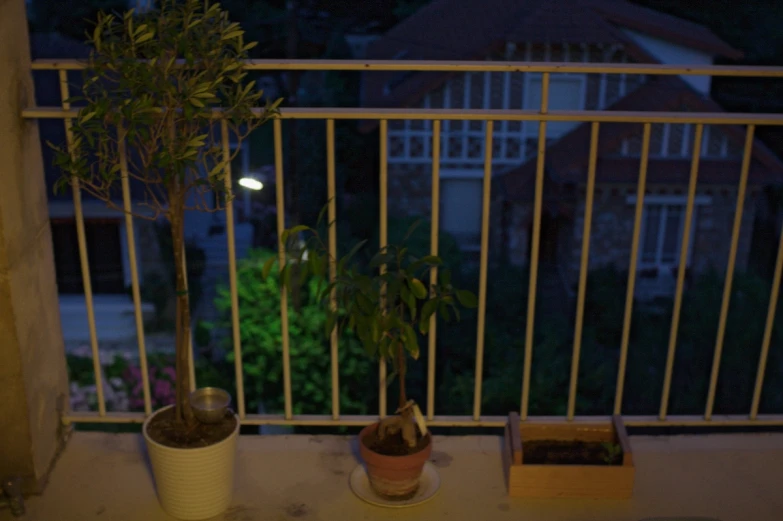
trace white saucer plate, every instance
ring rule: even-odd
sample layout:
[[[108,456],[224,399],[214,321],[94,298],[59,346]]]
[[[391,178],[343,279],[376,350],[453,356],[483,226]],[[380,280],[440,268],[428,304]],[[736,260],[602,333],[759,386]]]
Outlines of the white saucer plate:
[[[433,498],[440,488],[440,477],[435,466],[427,461],[424,466],[420,480],[420,486],[414,496],[409,499],[400,501],[384,499],[380,497],[375,493],[370,484],[368,475],[363,464],[358,465],[351,474],[349,481],[351,488],[358,497],[368,503],[378,506],[392,508],[404,508],[419,505]]]

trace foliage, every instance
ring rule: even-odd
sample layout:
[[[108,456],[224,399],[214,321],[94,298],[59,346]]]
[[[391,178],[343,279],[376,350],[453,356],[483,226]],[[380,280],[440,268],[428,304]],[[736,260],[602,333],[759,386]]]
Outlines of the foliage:
[[[251,250],[248,257],[238,262],[237,277],[240,317],[240,336],[242,348],[246,402],[249,410],[256,412],[262,403],[267,412],[282,412],[284,405],[282,346],[281,297],[279,272],[273,264],[267,277],[262,276],[264,263],[270,259],[274,262],[276,253],[264,250]],[[310,278],[299,295],[300,299],[298,309],[289,303],[288,314],[292,393],[294,414],[325,414],[331,411],[331,380],[329,343],[323,334],[327,313],[317,298],[318,278]],[[367,414],[369,404],[376,400],[377,388],[372,377],[375,372],[374,364],[360,356],[363,348],[354,336],[349,334],[342,339],[338,349],[340,393],[340,409],[346,413]],[[219,320],[210,327],[214,330],[231,331],[231,295],[226,285],[219,287],[215,304],[221,315]],[[234,362],[231,337],[227,334],[223,336],[227,362]]]
[[[405,246],[392,245],[381,248],[374,254],[366,267],[372,274],[368,276],[354,258],[367,241],[362,241],[355,245],[349,253],[339,259],[333,256],[317,231],[302,225],[286,229],[280,238],[290,262],[279,271],[284,287],[288,289],[302,285],[310,274],[322,279],[329,269],[330,283],[325,286],[319,283],[315,290],[316,301],[326,310],[325,335],[355,334],[370,357],[388,359],[394,369],[389,380],[399,377],[399,411],[408,403],[405,386],[407,355],[417,360],[420,354],[419,333],[426,335],[436,314],[446,321],[460,317],[459,306],[471,308],[476,306],[476,297],[472,292],[457,289],[452,285],[450,271],[442,268],[436,280],[427,280],[435,269],[442,265],[442,260],[436,256],[415,257]],[[266,278],[273,268],[273,258],[264,263],[263,273]],[[408,239],[416,226],[408,231],[402,242]],[[294,268],[299,272],[292,283]],[[409,444],[416,441],[405,437]]]
[[[190,422],[194,420],[187,397],[189,389],[188,357],[190,328],[190,313],[185,270],[184,217],[187,210],[217,211],[231,195],[230,188],[225,186],[225,168],[233,158],[224,145],[227,138],[240,144],[249,133],[274,115],[281,100],[266,104],[265,109],[255,114],[264,94],[245,80],[244,62],[255,43],[245,43],[243,29],[229,21],[227,13],[207,0],[160,0],[158,9],[136,16],[132,9],[121,16],[101,13],[88,41],[94,48],[86,65],[82,95],[67,101],[82,104],[65,146],[50,145],[55,151],[55,163],[65,172],[54,188],[59,191],[72,182],[116,210],[123,211],[117,200],[121,188],[135,187],[143,191],[145,199],[133,213],[136,217],[154,220],[161,216],[166,218],[171,226],[173,261],[176,278],[177,302],[177,418]],[[218,194],[213,205],[212,193]]]
[[[607,464],[611,464],[618,460],[618,459],[622,454],[622,449],[620,445],[615,443],[605,442],[601,444],[606,451],[606,453],[603,459]]]
[[[155,356],[148,359],[148,375],[150,387],[150,397],[153,410],[175,403],[175,387],[176,375],[173,361],[169,360],[167,364]],[[125,371],[123,378],[128,390],[129,406],[131,411],[144,411],[143,381],[140,367],[136,365],[131,365]]]

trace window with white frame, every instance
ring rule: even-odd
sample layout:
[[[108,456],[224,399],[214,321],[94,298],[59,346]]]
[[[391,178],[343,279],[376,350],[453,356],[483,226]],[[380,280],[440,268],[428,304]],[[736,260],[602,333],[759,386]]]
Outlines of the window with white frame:
[[[680,124],[664,123],[651,125],[650,148],[649,154],[651,158],[660,159],[688,159],[692,157],[693,145],[695,138],[695,124]],[[741,147],[730,141],[725,133],[715,126],[705,125],[702,138],[700,156],[706,159],[735,159],[741,157],[743,152]],[[642,134],[640,130],[636,135],[622,141],[620,155],[626,157],[637,157],[641,156],[642,140]]]
[[[687,198],[679,196],[647,196],[645,200],[639,247],[639,268],[671,268],[678,265],[682,246],[686,213]],[[708,204],[709,198],[701,196],[695,199],[694,204],[686,263],[690,264],[692,255],[696,216],[699,205]],[[628,204],[635,204],[635,196],[628,199]]]
[[[549,85],[548,109],[552,111],[563,110],[582,110],[585,103],[586,83],[584,75],[551,75]],[[541,105],[542,83],[542,76],[538,74],[530,74],[526,86],[524,100],[524,110],[539,110]],[[549,122],[546,129],[547,139],[558,139],[578,126],[580,122]],[[538,131],[538,121],[526,122],[526,135],[528,139],[537,139]]]
[[[441,228],[455,237],[462,249],[473,250],[480,248],[483,186],[483,173],[479,171],[462,171],[450,172],[441,172],[440,187],[440,204]]]

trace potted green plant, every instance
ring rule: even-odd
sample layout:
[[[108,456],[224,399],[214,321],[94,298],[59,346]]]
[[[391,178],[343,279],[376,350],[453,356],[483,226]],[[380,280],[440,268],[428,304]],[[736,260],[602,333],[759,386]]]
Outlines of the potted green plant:
[[[290,290],[312,273],[321,279],[329,274],[329,283],[320,285],[319,297],[328,311],[325,326],[326,336],[348,332],[358,337],[369,356],[386,359],[393,369],[389,382],[396,378],[399,383],[399,398],[397,415],[384,418],[364,428],[359,435],[359,446],[373,490],[384,499],[403,500],[412,497],[417,491],[422,470],[432,451],[432,440],[423,417],[417,405],[407,397],[405,384],[408,357],[417,360],[420,354],[419,337],[429,332],[432,317],[437,313],[445,320],[459,319],[459,307],[476,307],[476,297],[471,291],[457,289],[452,285],[450,271],[442,266],[442,260],[436,256],[415,257],[404,245],[391,245],[380,248],[366,264],[355,261],[355,256],[367,242],[362,240],[346,255],[339,259],[332,256],[317,230],[306,226],[295,226],[284,231],[280,238],[289,260],[280,273],[284,286]],[[270,259],[262,269],[266,277],[271,271],[275,259]],[[430,283],[431,273],[439,268],[436,282]],[[412,226],[403,242],[411,235]]]
[[[66,101],[81,104],[77,117],[71,121],[65,146],[53,146],[56,163],[65,173],[54,188],[58,192],[71,183],[77,195],[82,191],[114,208],[142,219],[167,221],[171,229],[174,269],[176,273],[176,402],[152,414],[142,426],[160,501],[167,513],[182,519],[204,519],[226,510],[232,498],[234,464],[239,424],[237,416],[229,412],[212,424],[196,417],[190,400],[189,355],[191,317],[185,266],[185,214],[191,210],[213,212],[222,210],[233,195],[225,171],[236,152],[230,152],[229,141],[239,145],[252,131],[274,115],[281,100],[263,103],[263,94],[248,78],[243,66],[254,43],[245,43],[239,24],[229,22],[227,13],[210,0],[160,0],[157,9],[143,15],[129,11],[122,15],[101,13],[88,39],[93,48],[86,66],[81,95]],[[125,206],[118,197],[129,197],[131,189],[144,192],[144,201]]]

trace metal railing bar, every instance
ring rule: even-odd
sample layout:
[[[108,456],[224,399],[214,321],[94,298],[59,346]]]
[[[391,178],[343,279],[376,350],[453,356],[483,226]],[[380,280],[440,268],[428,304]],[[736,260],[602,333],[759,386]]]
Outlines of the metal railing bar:
[[[232,333],[236,386],[238,414],[241,420],[246,416],[241,340],[238,293],[236,248],[233,198],[229,197],[226,203],[226,221],[231,309]],[[223,161],[225,161],[225,176],[224,181],[227,194],[232,194],[233,190],[228,122],[224,119],[221,123],[221,130]]]
[[[783,77],[783,68],[776,67],[710,65],[679,65],[657,64],[569,62],[477,61],[389,60],[245,60],[243,69],[248,70],[355,71],[452,72],[506,72],[590,74],[671,75],[681,76],[688,75],[746,77]],[[87,68],[87,62],[74,60],[40,59],[32,61],[31,70],[81,70]],[[178,60],[177,65],[184,66],[184,60]]]
[[[656,416],[623,416],[624,425],[632,427],[687,427],[691,426],[738,427],[783,426],[783,415],[761,415],[755,420],[750,420],[747,415],[717,415],[708,421],[701,416],[684,415],[669,417],[662,421]],[[347,426],[362,427],[378,421],[377,416],[365,415],[345,415],[336,421],[329,415],[295,415],[288,419],[281,415],[248,414],[245,419],[240,422],[244,425],[315,426]],[[475,428],[479,427],[502,428],[508,423],[508,416],[495,416],[487,415],[475,420],[468,416],[435,416],[428,422],[428,426],[437,427],[462,427]],[[115,424],[120,423],[141,424],[147,417],[142,413],[112,413],[103,417],[95,412],[81,412],[64,416],[65,424],[86,423]],[[612,416],[575,416],[571,421],[564,417],[530,416],[524,422],[532,424],[562,424],[571,423],[594,424],[611,424]]]
[[[96,395],[98,403],[99,414],[102,416],[106,415],[106,409],[103,385],[102,368],[100,358],[94,307],[90,272],[80,186],[78,179],[72,176],[71,181],[74,204],[74,213],[82,277],[90,338],[90,342],[96,385]],[[67,101],[70,97],[66,70],[60,70],[59,75],[60,91],[63,111],[70,111],[70,103]],[[75,154],[72,121],[69,117],[64,120],[67,147],[72,158]]]
[[[432,146],[432,200],[430,236],[430,255],[438,256],[439,209],[440,191],[441,129],[441,121],[436,119],[433,123]],[[433,419],[434,414],[435,380],[436,346],[437,324],[436,317],[437,313],[433,313],[430,319],[428,338],[427,413],[427,420]],[[430,274],[430,286],[437,284],[437,267],[432,267]],[[434,290],[430,289],[431,295]]]
[[[326,121],[327,181],[328,215],[329,279],[331,284],[336,280],[337,272],[337,239],[335,169],[335,122],[332,118]],[[338,420],[340,413],[339,370],[338,333],[336,324],[330,333],[332,410],[332,417]],[[336,288],[333,288],[330,295],[330,306],[333,311],[337,310]]]
[[[577,385],[579,364],[581,348],[584,317],[584,304],[585,300],[591,229],[594,195],[600,124],[594,122],[591,126],[590,146],[586,193],[586,199],[582,243],[582,248],[578,288],[576,319],[568,401],[567,410],[567,417],[570,421],[574,418],[577,392]]]
[[[636,200],[635,216],[632,240],[630,260],[621,344],[614,408],[614,414],[618,416],[621,412],[629,342],[637,267],[640,232],[644,209],[644,200],[651,134],[651,123],[645,123],[643,129],[643,140]]]
[[[758,366],[750,415],[750,420],[755,420],[757,417],[764,380],[767,360],[775,318],[781,280],[781,275],[783,271],[783,229],[782,227],[774,272],[768,309]]]
[[[282,240],[282,236],[285,229],[285,203],[283,169],[282,134],[282,121],[276,118],[273,123],[276,194],[277,225],[278,239],[278,255],[279,269],[281,273],[286,264],[287,255],[286,254],[285,245]],[[288,294],[281,281],[280,288],[281,333],[284,393],[284,404],[285,418],[289,419],[293,417],[291,380],[288,308]]]
[[[710,421],[713,410],[726,327],[726,323],[730,301],[738,245],[745,200],[745,196],[754,139],[755,129],[754,125],[749,125],[747,129],[738,189],[735,215],[726,274],[715,348],[705,411],[705,419]]]
[[[121,181],[127,245],[128,249],[132,296],[134,305],[134,314],[137,336],[145,413],[150,415],[152,410],[144,328],[138,269],[138,265],[130,193],[126,145],[126,141],[121,136],[118,142],[118,149],[120,161]]]
[[[610,123],[665,123],[719,125],[757,125],[778,126],[783,125],[783,114],[766,114],[710,112],[620,111],[583,110],[579,111],[553,111],[543,114],[535,110],[467,109],[457,109],[363,108],[314,108],[292,107],[282,109],[279,115],[272,116],[276,119],[392,120],[442,120],[493,121],[595,122]],[[80,110],[55,107],[36,107],[22,110],[22,116],[27,119],[59,119],[76,118]],[[264,115],[264,110],[260,108],[252,110],[257,117]],[[214,109],[213,118],[221,117],[222,109]]]
[[[545,163],[546,141],[546,121],[541,120],[539,124],[539,128],[534,205],[531,247],[529,259],[529,282],[526,329],[525,334],[525,346],[520,418],[524,420],[528,416],[530,384],[533,346],[536,296],[539,256],[541,219]],[[546,115],[548,111],[548,103],[550,76],[546,71],[542,76],[540,115]]]
[[[479,285],[477,331],[474,389],[473,420],[479,420],[481,413],[483,367],[485,336],[488,259],[490,226],[491,188],[493,139],[494,122],[488,121],[485,127],[485,144],[482,202],[481,243],[479,275]]]
[[[684,226],[675,293],[675,297],[665,370],[659,417],[662,420],[666,418],[671,384],[681,310],[685,275],[687,264],[691,233],[691,228],[694,206],[704,127],[699,123],[695,129],[692,157]]]

